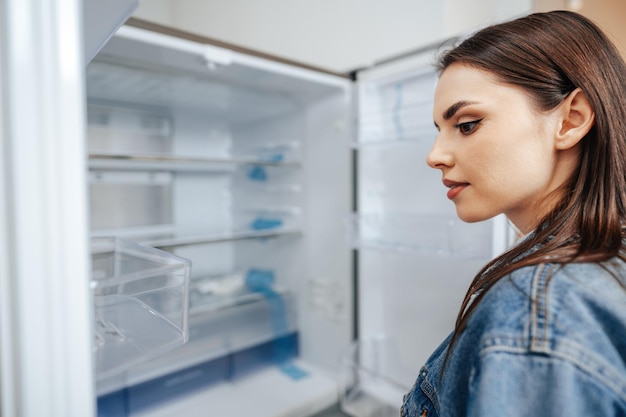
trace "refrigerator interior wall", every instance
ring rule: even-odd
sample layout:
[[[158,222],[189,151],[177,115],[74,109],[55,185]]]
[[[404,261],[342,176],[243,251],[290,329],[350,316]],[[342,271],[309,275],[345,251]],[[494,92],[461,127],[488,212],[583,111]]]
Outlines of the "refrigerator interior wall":
[[[351,83],[346,79],[314,73],[222,51],[229,57],[228,65],[207,64],[203,45],[182,41],[186,48],[161,47],[160,42],[181,44],[181,40],[158,34],[148,42],[122,36],[114,37],[87,68],[87,84],[91,236],[117,236],[142,242],[191,260],[189,342],[165,355],[98,382],[99,395],[150,382],[203,364],[229,362],[223,380],[238,377],[238,355],[277,340],[288,340],[285,357],[270,354],[264,365],[278,368],[299,353],[301,359],[315,367],[335,370],[340,356],[350,342],[352,319],[351,315],[350,258],[342,224],[350,208],[350,117]],[[207,383],[207,370],[178,377],[186,383],[199,376],[198,386]],[[336,377],[322,391],[336,396]],[[144,39],[151,39],[151,32],[134,29]],[[212,404],[213,410],[219,415],[219,406]]]
[[[358,153],[358,211],[352,219],[352,243],[359,251],[359,339],[345,358],[346,386],[342,400],[342,409],[357,417],[397,415],[402,396],[408,391],[427,357],[452,329],[458,308],[473,275],[492,256],[494,227],[492,222],[465,224],[458,220],[453,204],[446,199],[440,172],[428,167],[425,160],[437,134],[432,121],[432,100],[437,77],[431,64],[434,50],[361,73],[358,80],[359,138],[355,145]]]

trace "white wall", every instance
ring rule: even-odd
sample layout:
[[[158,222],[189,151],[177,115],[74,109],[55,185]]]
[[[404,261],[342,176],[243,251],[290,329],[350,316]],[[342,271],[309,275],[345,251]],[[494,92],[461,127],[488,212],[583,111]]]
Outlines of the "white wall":
[[[139,6],[135,12],[135,17],[147,20],[164,25],[171,26],[176,26],[172,19],[172,0],[140,0]]]
[[[509,0],[505,2],[494,0],[258,0],[142,0],[135,16],[253,49],[340,72],[344,72],[370,65],[371,63],[409,51],[453,35],[473,30],[480,26],[529,12],[532,8],[532,0]]]
[[[509,0],[505,1],[499,0],[442,0],[445,4],[444,9],[444,19],[443,23],[445,36],[453,36],[465,32],[470,32],[484,26],[495,22],[502,21],[527,14],[533,10],[533,0]]]

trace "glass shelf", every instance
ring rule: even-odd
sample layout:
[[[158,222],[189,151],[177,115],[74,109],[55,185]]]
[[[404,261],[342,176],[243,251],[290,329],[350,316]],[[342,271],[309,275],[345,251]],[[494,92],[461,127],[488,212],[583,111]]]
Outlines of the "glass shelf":
[[[215,172],[223,173],[226,172],[232,172],[239,166],[278,166],[299,167],[301,163],[293,161],[281,161],[265,160],[254,158],[229,159],[223,158],[200,158],[151,154],[139,154],[135,155],[127,154],[99,153],[89,153],[89,168],[92,170],[133,170],[182,171]]]
[[[371,213],[365,214],[352,214],[348,221],[348,234],[351,246],[355,249],[369,249],[399,252],[408,252],[428,256],[448,257],[452,256],[462,259],[490,258],[491,253],[490,245],[479,246],[475,242],[491,242],[491,224],[486,222],[473,224],[463,222],[457,218],[431,215]]]
[[[190,315],[202,314],[227,308],[236,307],[266,299],[266,297],[263,293],[251,291],[246,285],[244,272],[233,272],[233,273],[193,279],[190,285]],[[287,293],[287,289],[280,287],[273,286],[268,290],[272,293],[284,297]]]
[[[182,237],[154,240],[150,240],[143,242],[153,247],[166,248],[209,243],[215,243],[251,239],[257,239],[276,238],[288,236],[299,236],[303,233],[299,230],[282,229],[274,231],[260,231],[238,232]]]
[[[229,232],[188,235],[180,235],[171,232],[175,228],[170,225],[159,225],[142,228],[134,228],[126,230],[119,229],[101,230],[93,230],[91,233],[92,238],[112,235],[130,237],[140,240],[142,244],[158,248],[171,248],[185,246],[227,242],[232,241],[275,238],[288,237],[296,237],[302,235],[302,230],[295,228],[284,228],[272,230]],[[154,237],[148,238],[144,238],[150,234]],[[145,236],[139,239],[138,236]]]

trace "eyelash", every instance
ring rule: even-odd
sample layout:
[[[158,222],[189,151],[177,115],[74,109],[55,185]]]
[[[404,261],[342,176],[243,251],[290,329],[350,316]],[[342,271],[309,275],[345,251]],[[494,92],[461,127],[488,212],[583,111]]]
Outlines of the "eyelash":
[[[454,127],[458,129],[463,135],[468,135],[472,133],[473,133],[477,126],[482,120],[483,119],[479,119],[471,121],[460,123],[455,125]],[[468,128],[470,128],[468,130],[464,130]]]

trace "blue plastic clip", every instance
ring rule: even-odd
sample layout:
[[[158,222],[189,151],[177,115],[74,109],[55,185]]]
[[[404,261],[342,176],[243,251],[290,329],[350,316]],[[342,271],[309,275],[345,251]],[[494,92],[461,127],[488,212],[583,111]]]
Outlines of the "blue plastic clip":
[[[271,162],[282,162],[284,159],[284,155],[280,153],[275,153],[277,154],[272,154],[267,157],[267,160]]]
[[[248,178],[254,181],[258,181],[260,182],[267,181],[268,177],[267,173],[264,167],[259,165],[255,165],[248,168],[247,173]]]
[[[278,219],[274,219],[268,218],[258,217],[251,223],[250,227],[254,230],[264,230],[277,228],[283,225],[282,220]]]
[[[304,371],[293,363],[292,358],[296,353],[296,347],[291,338],[286,336],[289,332],[287,316],[284,300],[273,288],[275,280],[274,274],[272,270],[251,269],[246,276],[246,283],[250,291],[262,294],[268,302],[275,339],[274,346],[274,358],[280,370],[291,378],[295,380],[301,379],[308,376],[308,372]]]

